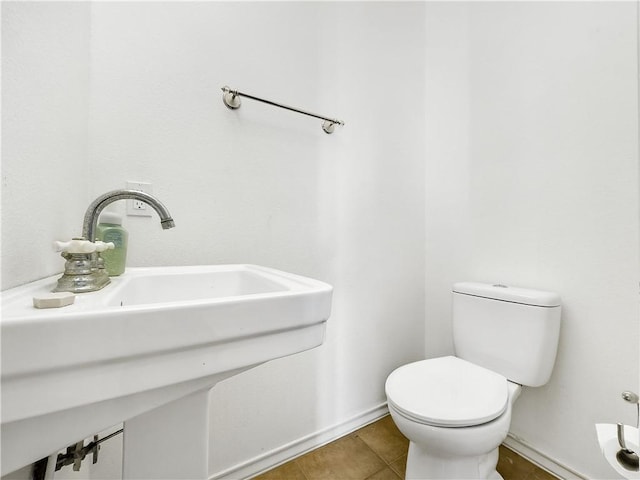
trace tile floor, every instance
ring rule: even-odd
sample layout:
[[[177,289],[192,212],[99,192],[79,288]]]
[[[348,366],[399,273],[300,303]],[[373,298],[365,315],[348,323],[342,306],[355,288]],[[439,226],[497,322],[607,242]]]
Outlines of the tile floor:
[[[331,443],[317,449],[254,478],[254,480],[399,480],[404,478],[408,445],[408,441],[398,430],[389,415]],[[555,480],[556,478],[505,447],[500,447],[500,457],[497,469],[506,480]]]

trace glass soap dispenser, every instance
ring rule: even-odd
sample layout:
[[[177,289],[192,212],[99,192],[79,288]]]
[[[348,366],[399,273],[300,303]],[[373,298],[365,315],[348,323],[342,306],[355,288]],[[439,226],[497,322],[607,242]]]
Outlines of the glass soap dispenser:
[[[114,249],[102,252],[101,255],[105,263],[105,267],[109,276],[118,276],[125,272],[127,249],[128,232],[122,226],[122,216],[114,212],[103,212],[100,216],[96,234],[97,239],[106,243],[111,242],[115,245]]]

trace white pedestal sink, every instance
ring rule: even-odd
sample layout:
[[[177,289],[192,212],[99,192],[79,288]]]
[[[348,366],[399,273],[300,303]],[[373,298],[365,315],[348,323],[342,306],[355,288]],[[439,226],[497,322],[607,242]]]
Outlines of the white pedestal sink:
[[[2,292],[2,360],[1,379],[2,476],[117,423],[125,422],[124,478],[207,478],[207,393],[215,383],[266,361],[310,349],[323,343],[325,324],[330,314],[332,286],[319,281],[263,267],[248,265],[214,266],[131,268],[122,276],[112,278],[112,284],[97,292],[77,295],[73,305],[52,309],[37,309],[32,306],[32,297],[51,291],[57,280],[53,277]],[[167,471],[162,462],[170,459],[175,468],[181,457],[179,452],[165,451],[180,443],[176,437],[165,445],[157,439],[177,421],[183,426],[180,433],[189,441],[188,456],[176,471]],[[154,437],[155,446],[144,441]]]

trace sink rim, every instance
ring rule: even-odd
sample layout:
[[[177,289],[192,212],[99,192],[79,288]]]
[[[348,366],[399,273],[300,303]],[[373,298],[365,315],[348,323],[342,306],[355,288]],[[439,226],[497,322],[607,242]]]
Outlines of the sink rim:
[[[311,289],[315,291],[332,291],[334,287],[322,281],[254,264],[225,264],[215,265],[129,267],[122,276],[111,277],[112,283],[99,291],[75,294],[75,304],[66,307],[43,309],[32,307],[31,300],[33,296],[49,293],[55,287],[59,274],[35,281],[0,292],[2,300],[2,329],[28,321],[36,323],[53,321],[57,319],[70,319],[80,316],[90,315],[94,316],[111,315],[116,311],[124,313],[164,311],[225,303],[231,304],[267,298],[293,296],[307,292]],[[112,305],[108,302],[125,289],[129,283],[138,278],[169,275],[232,272],[236,271],[245,272],[256,272],[283,286],[282,290],[198,299],[162,301],[150,303],[139,303],[124,305]]]
[[[182,350],[207,343],[228,342],[250,335],[262,335],[275,330],[307,326],[311,323],[326,320],[330,314],[330,306],[319,318],[309,313],[323,311],[322,298],[331,298],[333,287],[321,281],[255,265],[240,264],[178,267],[147,267],[131,269],[129,276],[168,272],[188,272],[250,270],[272,279],[277,279],[292,289],[262,294],[243,295],[182,302],[174,302],[125,306],[104,306],[103,301],[109,293],[104,290],[78,295],[74,305],[53,309],[36,309],[31,303],[31,295],[39,289],[43,291],[55,284],[55,276],[19,287],[6,297],[3,291],[3,312],[1,323],[2,362],[0,376],[3,382],[49,370],[76,368],[93,363]],[[5,303],[16,299],[20,302],[15,311],[6,312]],[[282,316],[283,311],[297,311],[296,317]],[[264,319],[256,322],[256,315]]]

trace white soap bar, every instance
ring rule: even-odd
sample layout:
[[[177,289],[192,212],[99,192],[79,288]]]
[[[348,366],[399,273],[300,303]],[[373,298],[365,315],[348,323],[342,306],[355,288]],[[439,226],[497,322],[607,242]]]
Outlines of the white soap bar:
[[[57,292],[46,294],[41,296],[33,297],[33,306],[36,308],[57,308],[67,306],[73,304],[75,299],[75,295],[70,292]]]

